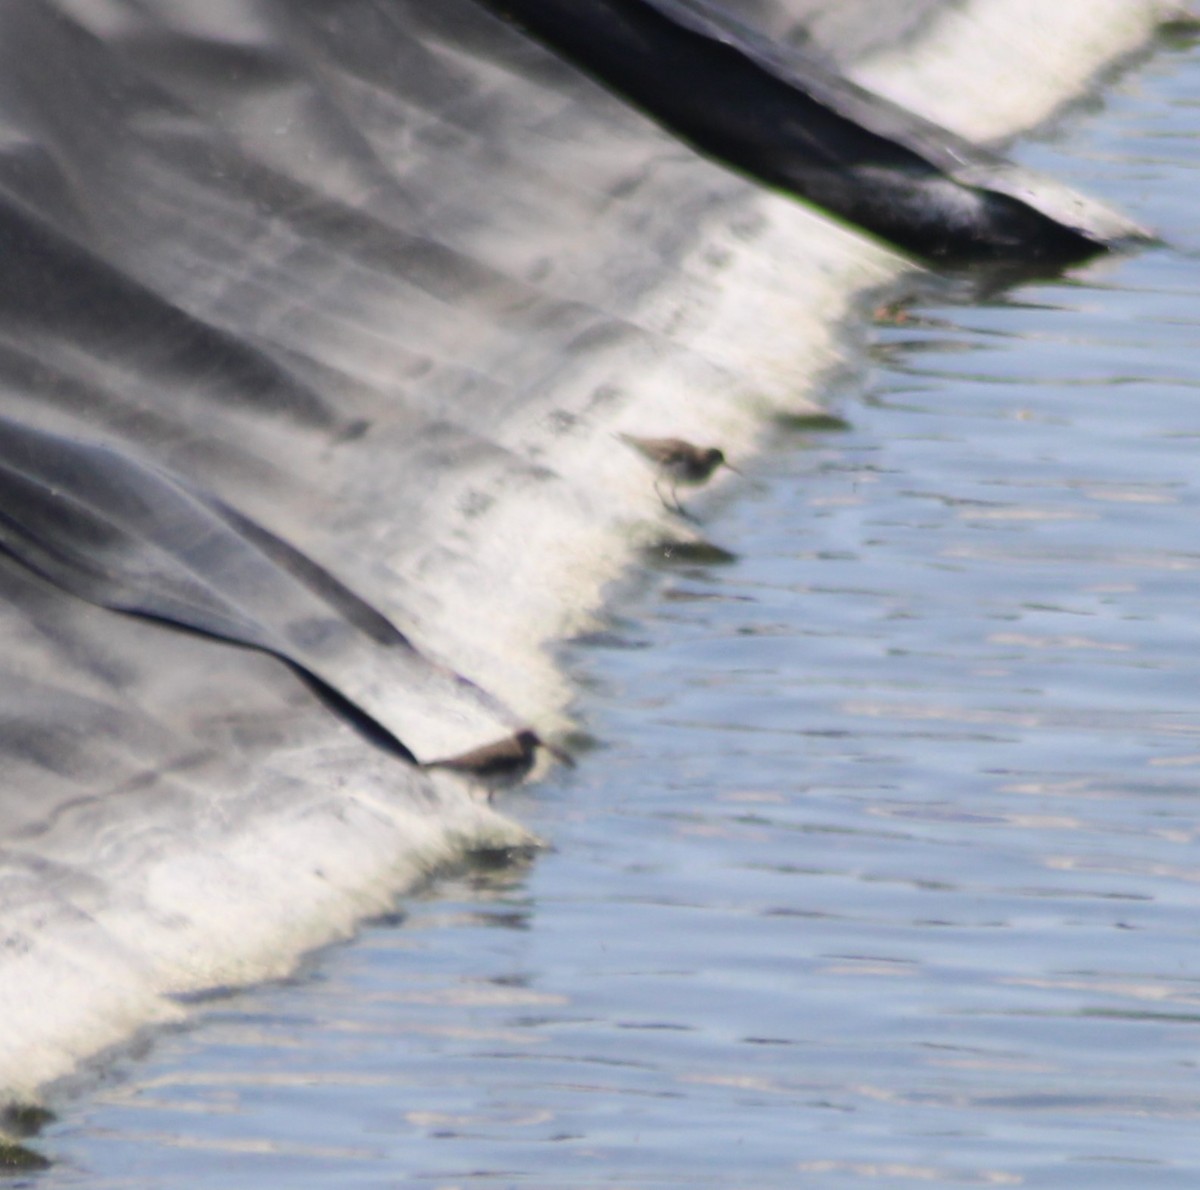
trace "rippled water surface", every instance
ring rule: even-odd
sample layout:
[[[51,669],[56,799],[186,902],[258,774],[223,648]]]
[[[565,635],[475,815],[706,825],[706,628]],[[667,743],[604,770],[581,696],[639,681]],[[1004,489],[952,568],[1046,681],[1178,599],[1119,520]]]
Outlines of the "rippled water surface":
[[[449,1187],[869,1186],[1188,1187],[1200,1186],[1200,321],[1200,51],[1167,50],[1110,87],[1105,110],[1072,114],[1058,135],[1019,154],[1161,228],[1171,245],[969,306],[921,304],[871,330],[870,367],[841,405],[845,431],[780,430],[773,450],[698,512],[712,538],[738,555],[726,565],[660,561],[605,631],[566,654],[584,690],[580,711],[601,744],[565,782],[515,796],[511,808],[557,845],[529,867],[472,871],[406,903],[403,921],[370,927],[356,944],[319,956],[303,979],[217,1003],[199,1028],[165,1038],[65,1110],[39,1143],[59,1164],[36,1180],[40,1187],[420,1186]]]

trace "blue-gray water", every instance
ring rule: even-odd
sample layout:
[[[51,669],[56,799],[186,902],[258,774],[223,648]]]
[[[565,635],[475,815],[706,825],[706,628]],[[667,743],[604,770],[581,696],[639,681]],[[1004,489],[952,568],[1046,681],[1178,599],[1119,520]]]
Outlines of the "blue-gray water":
[[[661,563],[617,603],[609,630],[567,650],[585,724],[601,743],[566,780],[514,796],[509,808],[556,843],[532,864],[448,878],[351,944],[318,956],[301,979],[215,1003],[196,1028],[162,1037],[70,1101],[38,1143],[58,1164],[32,1179],[39,1187],[781,1187],[972,1186],[1192,1188],[1200,1184],[1200,317],[1196,191],[1200,183],[1200,51],[1165,51],[1109,87],[1104,109],[1071,114],[1057,135],[1018,154],[1160,227],[1170,245],[968,306],[923,304],[870,331],[869,366],[838,398],[845,432],[780,431],[774,447],[712,502],[695,502],[709,536],[738,554],[730,564]]]

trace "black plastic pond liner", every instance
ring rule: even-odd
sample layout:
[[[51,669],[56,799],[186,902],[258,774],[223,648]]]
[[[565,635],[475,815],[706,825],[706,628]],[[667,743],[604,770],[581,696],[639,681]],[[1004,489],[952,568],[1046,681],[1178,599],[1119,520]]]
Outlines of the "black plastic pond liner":
[[[694,0],[476,0],[500,16],[515,23],[706,154],[774,188],[790,192],[919,256],[957,263],[998,260],[1071,263],[1109,248],[1107,229],[1064,222],[1002,188],[1016,168],[1000,157],[849,82],[813,57],[780,47]]]
[[[562,739],[570,681],[538,649],[579,622],[639,542],[677,563],[731,559],[658,511],[654,475],[616,435],[692,432],[731,448],[759,416],[805,409],[806,375],[829,367],[824,324],[886,277],[916,273],[764,194],[710,157],[776,189],[802,195],[900,245],[993,282],[1089,254],[1136,229],[1048,182],[848,83],[837,69],[757,37],[702,0],[0,0],[0,879],[5,961],[0,964],[0,1098],[30,1094],[149,1023],[174,1019],[180,997],[275,975],[440,864],[537,846],[518,824],[487,809],[487,797]],[[730,9],[835,15],[880,46],[905,44],[961,0],[722,0]],[[43,1117],[24,1107],[0,1117],[0,1165],[24,1177],[43,1160],[23,1146]],[[1108,28],[1110,53],[1131,43]]]

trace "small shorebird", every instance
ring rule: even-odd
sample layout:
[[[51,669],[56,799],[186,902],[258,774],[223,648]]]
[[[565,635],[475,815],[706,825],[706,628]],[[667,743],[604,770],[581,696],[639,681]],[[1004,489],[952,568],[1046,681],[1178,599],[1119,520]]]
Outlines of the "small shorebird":
[[[452,771],[475,780],[487,789],[489,801],[496,790],[516,785],[527,775],[534,765],[538,747],[544,748],[557,760],[569,767],[575,767],[575,761],[566,753],[543,740],[532,729],[523,729],[515,734],[447,759],[429,762],[422,767]]]
[[[678,499],[677,489],[681,486],[697,486],[706,482],[719,467],[724,466],[736,472],[737,468],[728,462],[722,450],[715,447],[700,447],[679,438],[643,438],[622,433],[618,436],[658,467],[659,476],[654,487],[664,505],[683,515],[688,515]],[[664,481],[670,483],[671,501],[664,499],[660,485]]]

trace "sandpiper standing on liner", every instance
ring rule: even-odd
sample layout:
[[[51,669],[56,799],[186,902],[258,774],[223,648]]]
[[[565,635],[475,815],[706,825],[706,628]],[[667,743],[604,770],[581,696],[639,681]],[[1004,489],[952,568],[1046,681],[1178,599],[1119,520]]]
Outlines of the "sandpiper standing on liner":
[[[489,802],[496,791],[518,784],[525,778],[533,767],[538,749],[542,748],[562,764],[574,768],[576,763],[567,753],[544,740],[532,729],[523,729],[512,735],[474,749],[455,757],[426,763],[423,768],[449,770],[473,780],[486,790]]]
[[[658,467],[659,477],[655,484],[655,490],[663,504],[682,515],[688,515],[678,499],[677,489],[681,486],[697,486],[707,482],[715,470],[722,466],[737,471],[727,460],[722,450],[715,447],[700,447],[679,438],[643,438],[622,433],[618,436]],[[665,481],[670,484],[671,501],[664,497],[660,485]]]

